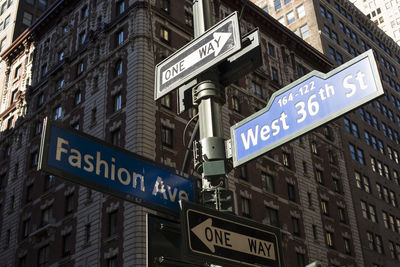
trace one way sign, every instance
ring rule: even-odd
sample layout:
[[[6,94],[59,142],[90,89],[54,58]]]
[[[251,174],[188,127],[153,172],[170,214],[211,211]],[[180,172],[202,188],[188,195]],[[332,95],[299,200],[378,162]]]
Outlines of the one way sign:
[[[279,229],[267,225],[263,225],[229,214],[223,213],[183,201],[182,206],[181,221],[184,225],[182,229],[185,242],[184,248],[188,250],[184,254],[200,259],[206,258],[211,263],[220,264],[224,266],[240,266],[251,267],[258,266],[279,267],[283,266],[280,242],[280,234]]]
[[[199,75],[199,74],[241,49],[241,42],[238,21],[237,12],[234,12],[219,23],[215,25],[202,35],[186,45],[169,57],[157,65],[155,71],[156,80],[155,89],[155,100],[156,100]]]

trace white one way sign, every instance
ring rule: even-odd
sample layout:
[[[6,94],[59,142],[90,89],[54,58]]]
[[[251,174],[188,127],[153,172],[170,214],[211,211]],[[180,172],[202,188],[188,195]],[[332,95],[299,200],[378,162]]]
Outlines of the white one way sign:
[[[156,66],[155,75],[156,75],[155,96],[156,100],[192,79],[204,71],[241,49],[241,43],[238,23],[237,12],[235,12],[211,28],[206,32],[186,45]]]

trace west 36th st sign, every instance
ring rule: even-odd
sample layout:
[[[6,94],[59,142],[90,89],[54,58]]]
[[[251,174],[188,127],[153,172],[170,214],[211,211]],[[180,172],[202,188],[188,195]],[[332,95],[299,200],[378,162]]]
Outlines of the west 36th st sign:
[[[220,62],[237,51],[241,48],[241,41],[238,23],[237,11],[230,15],[203,34],[198,38],[193,40],[156,66],[155,73],[155,98],[156,100],[180,86],[189,81],[214,65]]]
[[[259,156],[274,148],[287,142],[331,120],[380,96],[384,93],[373,54],[370,50],[328,73],[324,74],[314,71],[297,81],[274,93],[265,108],[231,127],[233,163],[235,167]]]

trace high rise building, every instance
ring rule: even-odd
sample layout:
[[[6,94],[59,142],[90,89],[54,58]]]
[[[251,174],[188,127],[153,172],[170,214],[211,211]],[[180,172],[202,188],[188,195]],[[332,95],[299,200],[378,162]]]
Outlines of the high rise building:
[[[369,1],[351,0],[352,3],[385,32],[388,36],[392,37],[395,42],[400,46],[400,1],[396,0],[387,1]]]
[[[0,73],[4,82],[1,88],[0,222],[0,261],[3,266],[171,266],[190,265],[179,256],[169,254],[169,249],[151,250],[154,231],[149,228],[150,216],[178,223],[177,218],[124,201],[37,170],[43,118],[48,118],[174,169],[181,169],[185,159],[186,143],[195,128],[190,124],[184,137],[185,127],[197,112],[194,107],[180,116],[176,115],[176,92],[172,92],[158,101],[154,101],[154,66],[193,38],[193,20],[192,1],[98,0],[59,0],[2,53],[2,63],[8,70]],[[228,173],[229,187],[234,193],[235,214],[281,229],[284,266],[302,266],[317,259],[325,266],[365,266],[362,246],[365,235],[359,235],[365,227],[364,220],[360,225],[360,196],[367,206],[368,224],[378,215],[378,207],[371,199],[375,196],[359,189],[359,196],[353,202],[352,189],[355,185],[355,168],[359,171],[363,190],[375,190],[373,182],[383,178],[358,164],[369,164],[367,151],[378,153],[359,139],[352,143],[356,148],[356,162],[348,157],[350,147],[340,137],[340,127],[344,121],[325,125]],[[266,106],[271,94],[313,70],[328,72],[333,67],[328,58],[252,3],[225,0],[213,2],[212,13],[214,24],[235,11],[241,12],[240,28],[242,36],[258,26],[260,32],[263,66],[225,88],[226,103],[222,109],[223,132],[226,139],[230,138],[229,127]],[[304,28],[306,21],[300,25],[302,38],[311,40],[315,25]],[[361,121],[356,119],[359,113],[352,112],[347,118],[358,125],[349,128],[361,135]],[[309,15],[311,6],[305,2],[302,9],[299,1],[295,16]],[[381,201],[389,215],[397,216],[398,211]],[[372,228],[374,248],[378,248],[377,230]],[[366,106],[365,114],[383,117]],[[177,233],[162,234],[163,242]],[[395,181],[383,180],[380,185],[387,186]],[[188,172],[200,177],[189,165]],[[346,171],[346,161],[350,162],[351,171]],[[370,131],[374,135],[384,139],[382,134]],[[335,10],[324,2],[324,9]],[[172,245],[179,248],[179,237]],[[167,227],[158,227],[158,231],[168,231]],[[395,144],[390,152],[394,160]],[[357,138],[351,134],[346,138]],[[381,155],[377,160],[384,161]]]
[[[345,158],[347,175],[350,179],[351,194],[353,200],[365,266],[398,266],[400,257],[400,240],[398,236],[400,229],[400,217],[398,200],[400,192],[399,169],[400,93],[400,81],[398,73],[400,66],[400,48],[388,35],[349,1],[307,1],[275,0],[273,1],[254,1],[267,12],[330,58],[335,65],[341,65],[350,59],[367,50],[372,49],[376,59],[385,93],[383,97],[364,106],[356,111],[348,113],[345,117],[337,121],[340,125],[342,141],[341,145]],[[379,2],[392,4],[396,1],[363,1],[366,3]],[[393,7],[391,11],[395,14],[398,9]]]

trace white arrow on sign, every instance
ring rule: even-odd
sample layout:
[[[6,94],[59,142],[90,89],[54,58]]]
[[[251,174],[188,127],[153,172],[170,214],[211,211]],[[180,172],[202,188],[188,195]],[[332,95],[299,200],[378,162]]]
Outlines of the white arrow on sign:
[[[183,59],[161,73],[162,77],[161,85],[167,82],[171,79],[178,75],[183,71],[191,67],[213,53],[214,51],[214,56],[216,57],[224,46],[225,44],[232,34],[232,33],[219,32],[215,32],[213,35],[213,39],[202,46],[198,49],[187,56]]]
[[[261,257],[266,258],[272,260],[276,260],[275,251],[275,247],[273,243],[268,241],[263,240],[240,234],[223,229],[212,226],[212,218],[210,218],[196,226],[191,229],[191,230],[208,248],[211,252],[215,253],[215,246],[217,246],[236,251]]]

